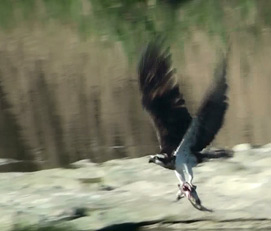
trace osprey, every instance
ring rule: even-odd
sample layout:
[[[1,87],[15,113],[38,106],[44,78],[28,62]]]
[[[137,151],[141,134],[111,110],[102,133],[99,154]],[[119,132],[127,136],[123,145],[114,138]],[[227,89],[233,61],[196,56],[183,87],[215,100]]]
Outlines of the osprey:
[[[174,170],[179,181],[178,187],[177,200],[186,196],[195,208],[202,210],[207,210],[202,205],[196,191],[196,186],[193,185],[193,173],[192,168],[198,163],[202,161],[204,157],[211,157],[206,154],[200,153],[214,138],[223,123],[225,113],[228,106],[226,93],[227,89],[226,77],[227,59],[223,58],[222,62],[218,66],[215,71],[213,84],[205,96],[197,112],[196,116],[193,119],[185,106],[185,100],[180,92],[178,84],[174,77],[174,70],[171,66],[171,55],[168,49],[162,49],[163,43],[160,39],[149,43],[147,47],[143,53],[138,66],[139,82],[140,88],[142,95],[142,105],[148,112],[156,129],[157,135],[160,145],[160,153],[155,155],[150,156],[149,161],[169,169]],[[218,153],[216,158],[229,156],[228,154]]]

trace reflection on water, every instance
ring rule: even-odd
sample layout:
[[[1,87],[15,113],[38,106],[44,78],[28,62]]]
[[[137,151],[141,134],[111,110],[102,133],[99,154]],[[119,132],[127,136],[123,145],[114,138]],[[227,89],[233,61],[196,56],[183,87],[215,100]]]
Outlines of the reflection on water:
[[[263,144],[271,141],[271,95],[271,68],[269,64],[271,47],[271,35],[264,4],[260,1],[245,1],[251,4],[214,1],[205,0],[194,3],[187,1],[173,6],[165,1],[147,1],[147,3],[132,1],[127,5],[123,3],[113,6],[107,1],[77,1],[79,7],[63,8],[59,2],[48,4],[46,0],[30,7],[35,7],[42,13],[35,15],[35,24],[31,23],[31,17],[28,21],[18,20],[25,14],[14,16],[13,29],[0,31],[0,157],[29,160],[37,160],[46,163],[43,167],[64,166],[79,159],[89,158],[94,161],[99,162],[114,158],[133,157],[141,156],[156,152],[159,148],[154,131],[146,113],[142,110],[137,82],[136,64],[141,50],[152,35],[158,33],[166,34],[173,53],[173,63],[177,70],[177,77],[184,95],[190,112],[194,113],[202,97],[212,78],[212,73],[219,56],[218,51],[225,48],[225,38],[229,36],[232,46],[229,69],[229,96],[230,106],[226,116],[225,125],[213,144],[220,147],[231,147],[236,144],[247,142],[255,144]],[[56,23],[44,23],[44,17],[53,17]],[[6,17],[13,17],[7,13]],[[31,6],[26,5],[24,10]]]

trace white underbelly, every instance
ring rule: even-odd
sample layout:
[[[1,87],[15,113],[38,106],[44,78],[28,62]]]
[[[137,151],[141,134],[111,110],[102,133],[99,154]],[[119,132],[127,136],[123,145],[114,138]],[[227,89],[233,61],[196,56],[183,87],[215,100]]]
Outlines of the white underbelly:
[[[176,156],[175,168],[177,173],[176,174],[178,173],[178,177],[181,181],[186,182],[190,180],[193,178],[193,174],[192,169],[195,165],[196,163],[196,159],[194,155],[188,152],[184,152]]]

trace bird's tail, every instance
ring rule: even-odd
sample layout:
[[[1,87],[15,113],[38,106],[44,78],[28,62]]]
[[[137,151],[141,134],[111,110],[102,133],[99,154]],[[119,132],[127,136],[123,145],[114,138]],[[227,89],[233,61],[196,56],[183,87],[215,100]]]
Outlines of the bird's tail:
[[[198,163],[200,163],[208,161],[212,159],[226,158],[230,158],[233,157],[233,152],[232,150],[222,149],[217,149],[213,150],[203,150],[202,152],[198,153],[195,154],[197,159]]]

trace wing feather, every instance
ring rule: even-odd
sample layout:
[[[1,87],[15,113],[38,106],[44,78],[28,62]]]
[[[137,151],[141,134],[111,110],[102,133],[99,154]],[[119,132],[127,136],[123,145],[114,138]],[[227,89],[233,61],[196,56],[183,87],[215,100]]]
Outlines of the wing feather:
[[[161,153],[166,153],[170,156],[175,151],[182,139],[190,124],[192,119],[185,105],[185,101],[179,90],[179,87],[174,76],[174,71],[171,66],[171,56],[168,49],[163,49],[163,41],[159,40],[154,41],[149,43],[140,60],[138,69],[139,75],[139,83],[142,96],[142,102],[143,106],[149,113],[152,119],[157,132],[158,139],[160,143]]]
[[[227,66],[227,58],[224,58],[220,64],[216,69],[214,77],[215,77],[214,83],[209,90],[205,96],[199,108],[196,116],[193,120],[187,132],[184,137],[183,141],[180,146],[176,152],[178,155],[180,149],[184,148],[184,149],[188,148],[194,153],[200,152],[204,148],[212,142],[215,136],[223,124],[225,113],[228,107],[227,99],[228,99],[226,95],[228,86],[226,82]]]

